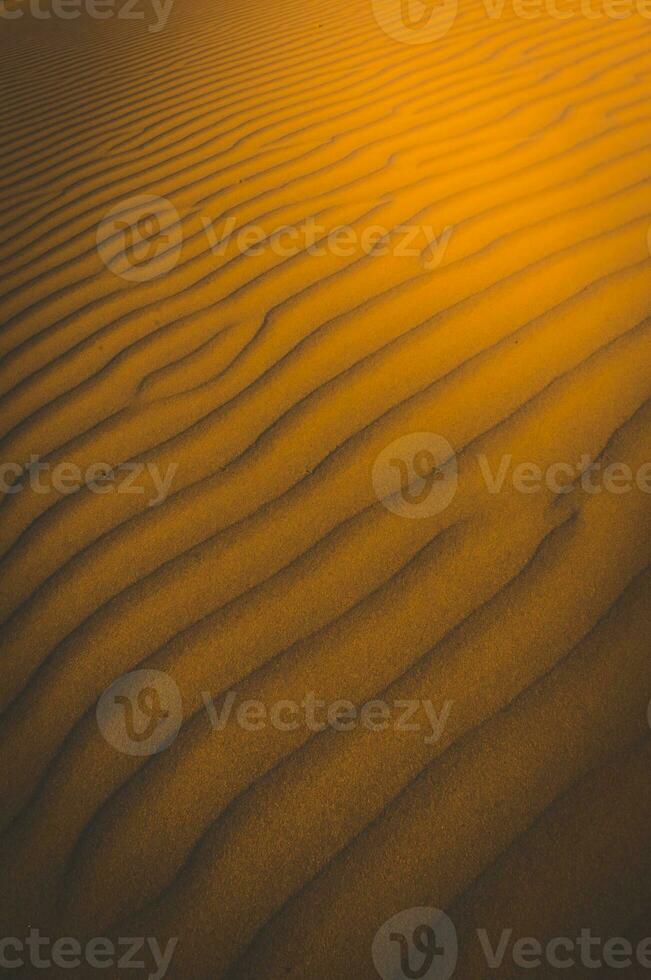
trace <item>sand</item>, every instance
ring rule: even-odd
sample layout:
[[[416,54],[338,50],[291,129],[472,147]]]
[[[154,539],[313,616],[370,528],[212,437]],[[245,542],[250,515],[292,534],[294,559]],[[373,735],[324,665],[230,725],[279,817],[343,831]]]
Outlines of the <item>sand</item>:
[[[81,16],[36,18],[28,3],[7,4],[23,16],[0,22],[3,44],[0,196],[1,330],[0,658],[0,937],[125,937],[177,939],[166,975],[174,980],[374,979],[373,942],[382,924],[405,909],[444,909],[458,930],[458,977],[485,980],[477,929],[547,940],[580,932],[642,940],[651,933],[650,542],[651,496],[650,17],[641,4],[617,18],[572,0],[555,8],[465,0],[436,14],[385,0],[176,1],[165,22],[142,0],[143,18]],[[307,697],[357,706],[353,725],[308,724],[303,703]],[[77,968],[49,965],[52,976],[148,976],[155,969],[93,968],[84,958]],[[148,670],[145,699],[111,685]],[[265,706],[252,725],[234,719],[247,699]],[[395,723],[404,702],[420,705],[416,727]],[[522,976],[509,952],[489,976]],[[167,743],[147,742],[147,721],[169,727]],[[211,711],[235,704],[228,724],[213,727]],[[379,701],[375,723],[361,723],[362,706]],[[424,713],[426,702],[441,721],[436,733]],[[46,973],[25,960],[21,978]],[[557,976],[547,962],[526,975]],[[648,975],[637,963],[614,976]],[[578,963],[563,976],[596,975]]]

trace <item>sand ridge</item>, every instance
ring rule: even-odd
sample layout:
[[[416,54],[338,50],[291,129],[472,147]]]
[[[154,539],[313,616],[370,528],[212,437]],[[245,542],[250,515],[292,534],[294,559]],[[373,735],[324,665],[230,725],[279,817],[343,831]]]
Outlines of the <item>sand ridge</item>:
[[[0,866],[0,935],[24,937],[34,924],[51,936],[177,938],[169,978],[377,978],[370,950],[379,927],[402,909],[430,906],[447,910],[460,936],[458,976],[484,980],[475,929],[549,938],[592,924],[605,935],[649,933],[649,492],[587,492],[577,474],[571,492],[520,492],[508,476],[500,493],[490,493],[479,460],[531,463],[542,471],[585,458],[642,474],[651,457],[650,21],[644,17],[519,17],[513,3],[492,19],[481,0],[461,0],[451,28],[429,44],[402,43],[380,27],[390,2],[177,0],[163,30],[125,19],[1,20],[3,113],[0,146],[0,447],[13,491],[0,494]],[[220,707],[231,695],[272,705],[314,692],[327,703],[416,700],[450,708],[440,740],[428,743],[419,731],[210,728],[204,692]],[[413,433],[437,433],[453,447],[459,483],[449,506],[420,519],[404,519],[376,491],[373,468],[385,448]],[[139,670],[160,671],[173,682],[181,707],[173,743],[151,756],[117,751],[98,724],[98,701],[120,676]],[[148,485],[145,493],[98,485],[87,474],[101,462]],[[44,485],[65,467],[84,476],[78,493],[37,489],[38,464]],[[132,224],[133,202],[146,198],[156,215]],[[88,965],[50,975],[95,976]],[[495,976],[520,975],[508,957]],[[243,229],[261,233],[244,248]]]

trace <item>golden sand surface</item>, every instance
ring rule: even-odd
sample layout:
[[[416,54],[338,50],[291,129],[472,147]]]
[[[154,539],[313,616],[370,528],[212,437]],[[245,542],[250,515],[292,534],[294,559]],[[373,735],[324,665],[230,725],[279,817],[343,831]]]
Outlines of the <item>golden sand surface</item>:
[[[434,9],[414,0],[176,0],[164,23],[149,0],[139,0],[143,18],[58,15],[55,0],[3,2],[0,203],[2,489],[0,504],[0,937],[108,937],[175,938],[170,980],[373,980],[449,980],[445,956],[422,968],[413,909],[444,910],[457,931],[459,979],[651,975],[644,964],[519,968],[510,951],[489,970],[476,931],[524,937],[628,936],[633,948],[651,934],[651,620],[649,559],[651,504],[651,7],[632,0],[446,1]],[[18,964],[8,974],[26,978],[155,976],[155,969],[92,964]],[[351,725],[283,723],[311,695],[326,706],[349,701],[357,712]],[[411,974],[396,966],[401,929],[380,949],[382,924],[407,909]],[[268,711],[260,725],[233,720],[248,699]],[[396,723],[394,707],[419,705],[412,725]],[[227,725],[214,727],[206,703],[216,712],[235,704]],[[442,720],[435,737],[425,719],[426,702]]]

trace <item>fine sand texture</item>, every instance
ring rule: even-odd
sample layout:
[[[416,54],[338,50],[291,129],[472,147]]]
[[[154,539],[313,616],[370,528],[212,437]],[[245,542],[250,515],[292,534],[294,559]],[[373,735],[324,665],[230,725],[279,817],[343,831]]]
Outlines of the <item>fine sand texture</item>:
[[[74,937],[83,950],[95,937],[174,940],[169,980],[449,980],[454,962],[418,949],[418,909],[444,910],[457,931],[459,979],[651,976],[646,966],[518,966],[512,943],[526,937],[628,937],[634,950],[651,934],[651,83],[651,8],[625,0],[443,0],[175,0],[165,21],[158,3],[117,1],[101,20],[80,0],[79,17],[62,17],[54,0],[7,0],[2,18],[0,153],[0,622],[0,937]],[[133,958],[145,965],[33,963],[25,947],[9,973],[22,979],[160,977],[150,946]],[[502,962],[489,969],[476,933],[484,928],[494,949],[504,929],[513,932]],[[399,957],[401,929],[377,931],[400,912],[410,966]]]

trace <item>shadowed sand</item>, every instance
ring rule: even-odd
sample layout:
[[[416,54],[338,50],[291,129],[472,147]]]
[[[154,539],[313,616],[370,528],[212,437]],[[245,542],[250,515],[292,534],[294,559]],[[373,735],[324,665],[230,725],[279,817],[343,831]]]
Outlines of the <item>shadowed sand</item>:
[[[0,936],[133,936],[178,937],[169,978],[345,980],[377,977],[370,948],[381,923],[404,908],[444,908],[458,927],[460,978],[482,980],[487,969],[471,936],[477,928],[545,939],[581,931],[643,938],[651,931],[650,498],[642,491],[588,493],[577,475],[569,493],[488,490],[477,458],[534,463],[623,463],[635,474],[651,460],[651,141],[651,19],[516,17],[511,4],[491,19],[482,2],[462,0],[451,30],[430,44],[401,43],[380,28],[371,3],[316,0],[178,0],[163,30],[116,18],[0,21],[3,40],[0,196],[2,460],[9,463],[144,465],[144,492],[37,492],[29,479],[0,498],[0,866]],[[314,692],[326,702],[425,699],[452,706],[438,741],[419,731],[210,728],[201,696],[207,690],[220,706],[230,693],[270,705]],[[166,671],[180,690],[183,723],[171,746],[149,757],[116,751],[98,728],[96,702],[118,676],[142,668]],[[443,435],[457,453],[458,489],[448,507],[420,520],[390,511],[373,486],[374,461],[395,439],[423,431]],[[96,243],[109,211],[142,194],[164,198],[175,211],[163,228],[167,246],[125,279]],[[297,235],[288,253],[269,242],[245,254],[236,231],[249,226]],[[349,231],[351,247],[307,247],[308,222]],[[359,246],[373,226],[391,232],[374,254]],[[93,977],[97,970],[53,968],[48,975]],[[156,507],[155,473],[170,479]],[[507,958],[494,976],[521,975]],[[405,228],[414,229],[415,250],[404,252]]]

